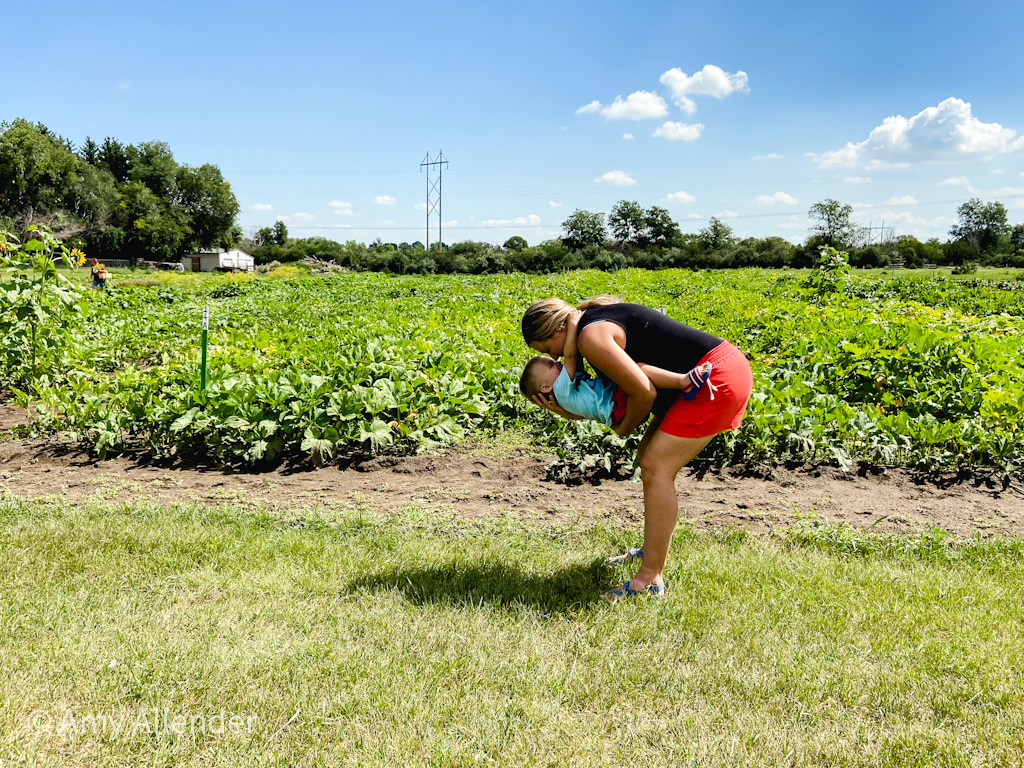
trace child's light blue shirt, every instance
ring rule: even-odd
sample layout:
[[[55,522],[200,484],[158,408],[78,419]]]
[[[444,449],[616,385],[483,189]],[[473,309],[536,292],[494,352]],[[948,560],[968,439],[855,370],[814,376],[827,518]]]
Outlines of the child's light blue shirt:
[[[615,385],[603,379],[590,378],[581,371],[577,373],[574,381],[570,379],[564,366],[552,387],[552,391],[559,405],[565,410],[585,418],[597,421],[608,427],[612,426],[613,397]]]

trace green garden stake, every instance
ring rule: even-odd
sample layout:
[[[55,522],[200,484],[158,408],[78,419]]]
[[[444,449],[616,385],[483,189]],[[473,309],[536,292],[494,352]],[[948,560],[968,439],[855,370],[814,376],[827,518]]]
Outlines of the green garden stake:
[[[209,324],[209,308],[207,304],[203,309],[202,320],[202,345],[201,368],[201,391],[205,391],[206,381],[207,357],[208,328]]]

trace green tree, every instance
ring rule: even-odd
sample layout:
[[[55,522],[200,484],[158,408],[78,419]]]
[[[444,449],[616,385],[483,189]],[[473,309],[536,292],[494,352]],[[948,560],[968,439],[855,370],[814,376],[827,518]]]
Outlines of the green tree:
[[[624,245],[629,245],[637,248],[644,247],[647,229],[647,215],[643,208],[635,201],[620,200],[612,208],[608,216],[608,226],[614,238]]]
[[[73,207],[77,201],[81,160],[67,148],[66,143],[41,126],[19,119],[9,123],[0,123],[0,215],[32,221],[35,214],[45,214]]]
[[[601,212],[590,212],[578,209],[562,222],[561,226],[563,233],[562,242],[568,249],[579,250],[589,245],[600,245],[605,239],[605,214]]]
[[[700,230],[697,235],[697,239],[703,249],[707,252],[721,251],[727,247],[732,243],[734,238],[732,228],[716,217],[712,217],[709,222],[708,226]]]
[[[1009,235],[1010,229],[1007,220],[1007,210],[1001,202],[984,203],[979,199],[973,198],[957,209],[959,223],[951,228],[949,232],[954,239],[964,241],[974,248],[979,256],[985,256],[997,250],[1003,237]]]
[[[271,230],[271,241],[281,247],[283,247],[287,244],[288,236],[288,232],[286,226],[283,221],[277,219]]]
[[[504,249],[509,251],[520,252],[528,247],[528,243],[522,236],[514,235],[507,239],[503,246]]]
[[[672,244],[679,232],[678,224],[672,218],[667,210],[653,205],[645,212],[645,238],[646,244],[662,247],[666,247]]]
[[[1010,241],[1012,248],[1016,251],[1024,250],[1024,223],[1014,225],[1010,233]]]
[[[239,211],[239,205],[230,187],[216,166],[205,164],[197,168],[180,166],[176,178],[178,193],[176,203],[187,217],[185,225],[187,236],[185,242],[192,250],[215,246],[226,239]]]
[[[808,242],[809,247],[822,245],[842,250],[852,245],[856,235],[856,228],[851,221],[853,207],[847,204],[843,204],[836,200],[829,198],[811,206],[808,215],[815,222],[810,229],[811,236]]]
[[[129,180],[130,162],[128,154],[124,146],[119,142],[111,137],[106,137],[100,147],[98,155],[99,165],[108,171],[118,183],[124,183]]]

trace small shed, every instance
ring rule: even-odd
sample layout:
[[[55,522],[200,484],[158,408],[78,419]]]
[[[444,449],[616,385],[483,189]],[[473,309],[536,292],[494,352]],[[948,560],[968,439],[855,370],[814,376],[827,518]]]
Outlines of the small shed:
[[[221,271],[242,271],[251,272],[255,270],[255,262],[253,256],[239,249],[212,249],[191,254],[182,258],[182,265],[185,271],[198,272]]]

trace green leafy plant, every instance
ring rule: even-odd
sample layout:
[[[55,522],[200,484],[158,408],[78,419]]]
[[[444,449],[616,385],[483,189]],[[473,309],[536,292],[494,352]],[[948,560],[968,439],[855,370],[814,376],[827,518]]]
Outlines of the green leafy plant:
[[[0,231],[0,269],[9,270],[0,281],[0,339],[2,343],[0,374],[8,385],[24,388],[39,382],[43,370],[52,369],[66,340],[66,332],[78,308],[79,292],[74,284],[57,271],[57,260],[70,269],[84,262],[84,253],[66,248],[46,227],[32,225],[25,230],[23,238],[19,239],[9,232]]]
[[[805,284],[820,297],[841,292],[845,284],[849,281],[851,269],[848,254],[831,246],[821,246],[820,255],[814,272],[809,275]]]

